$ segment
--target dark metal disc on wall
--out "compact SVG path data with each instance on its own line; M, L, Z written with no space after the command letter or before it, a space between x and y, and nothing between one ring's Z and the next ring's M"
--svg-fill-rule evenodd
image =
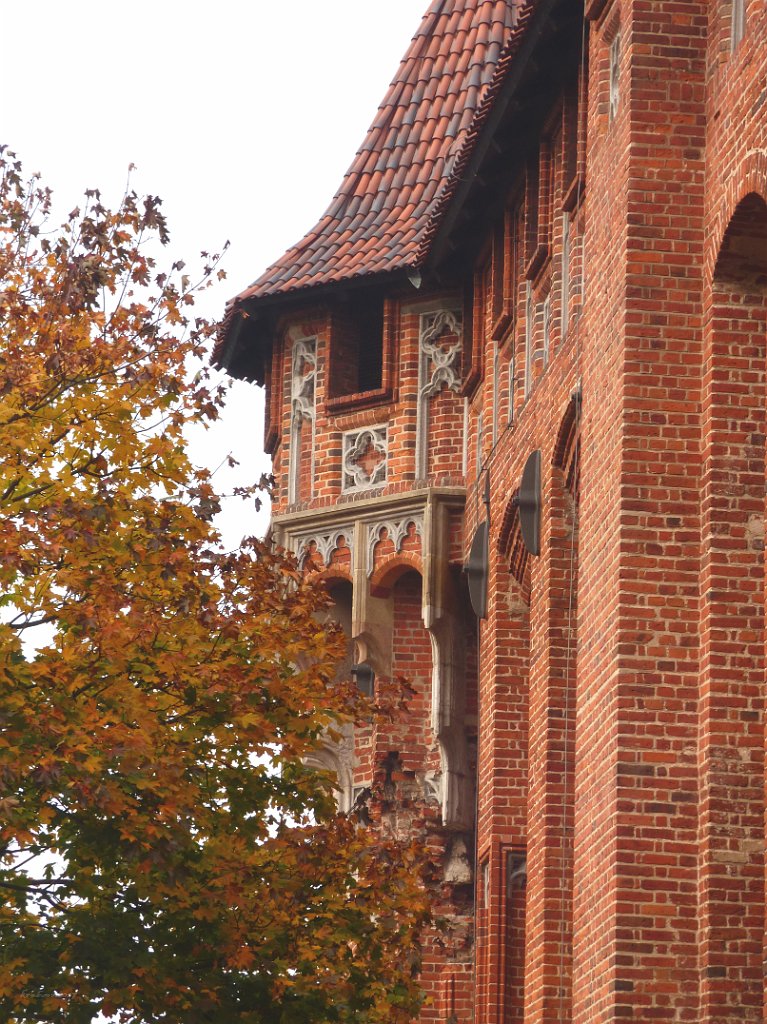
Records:
M472 543L466 568L471 604L477 618L484 619L487 615L488 566L489 560L489 535L488 524L485 520L477 526Z
M518 510L522 538L529 553L536 556L540 554L541 487L540 480L541 454L540 450L536 450L528 457L523 472L518 494L514 500Z

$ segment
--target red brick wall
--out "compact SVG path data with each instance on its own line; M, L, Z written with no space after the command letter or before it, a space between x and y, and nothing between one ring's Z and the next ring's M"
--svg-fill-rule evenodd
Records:
M424 981L432 1001L424 1021L469 1020L472 997L476 1024L637 1020L733 1024L764 1019L765 881L764 551L767 318L767 6L748 0L745 38L733 52L729 42L730 1L590 0L580 160L567 150L573 81L552 101L523 157L498 184L497 217L464 262L465 277L475 285L465 397L444 388L429 402L427 483L466 485L466 516L451 515L450 563L465 560L477 523L490 516L489 615L480 625L477 666L468 642L468 734L475 702L479 736L475 880L477 944L474 970L468 892L446 890L445 905L461 936L447 953L430 942ZM455 303L455 292L417 294L401 289L387 305L397 369L389 395L342 411L328 407L325 368L333 331L322 309L285 324L286 330L318 337L314 498L300 503L319 512L354 504L360 495L340 495L341 431L385 422L389 429L389 476L382 497L405 493L415 485L420 315ZM391 604L393 671L408 676L416 690L407 719L371 733L359 752L405 801L394 818L429 837L438 860L451 844L433 802L426 811L412 798L421 775L440 766L431 724L431 641L422 624L420 578L409 572L393 582L393 564L424 570L424 543L413 528L399 553L385 536L376 547L373 584ZM512 500L528 455L542 451L542 554L526 557ZM270 374L282 398L269 406L283 427L275 455L279 513L287 511L290 345L288 335ZM618 107L610 111L610 52L619 37ZM526 884L510 885L509 864L527 858ZM543 357L543 303L550 302L549 352ZM526 339L535 356L525 388ZM563 259L565 220L570 228L568 268ZM528 283L533 322L526 324ZM489 479L490 508L482 500Z
M464 416L463 401L454 391L444 388L429 402L429 423L427 455L427 477L436 484L452 484L462 473L463 445L463 424Z
M408 697L408 717L396 725L381 727L380 743L386 742L390 749L398 751L404 770L423 771L433 760L434 741L431 734L430 719L432 655L430 639L421 619L421 578L416 572L407 572L397 580L392 590L394 616L392 672L394 676L406 679L412 692Z
M581 829L592 831L582 867L590 878L586 898L605 890L597 929L580 928L585 948L574 956L592 960L591 983L576 994L576 1017L593 1020L595 994L600 1017L652 1015L654 1020L692 1018L697 1014L696 813L695 717L697 696L699 439L695 427L699 398L704 117L703 110L706 4L692 2L684 6L613 3L592 41L594 132L606 159L605 173L588 173L589 194L599 198L589 222L606 216L619 232L613 267L589 276L587 303L607 313L602 294L610 274L616 282L618 323L606 328L605 345L619 356L618 441L609 455L621 478L592 521L586 506L589 440L584 443L583 576L602 583L595 565L587 564L595 525L603 525L620 543L613 555L620 583L611 603L612 621L578 624L603 666L585 717L583 758L595 783L582 805ZM605 63L615 31L621 37L620 104L615 121L606 116ZM604 617L603 598L583 595L594 618ZM591 821L595 805L603 816L604 834L595 838ZM605 202L624 202L619 224ZM596 667L590 656L582 668L587 680ZM584 404L597 398L593 388L584 388ZM613 942L613 956L604 956L607 935ZM616 164L625 167L625 179L616 181Z
M760 1020L763 1008L764 868L764 491L765 472L767 300L764 271L767 266L767 205L752 195L741 203L726 233L717 266L707 322L703 412L704 444L702 523L701 696L699 741L701 858L700 882L702 1010L707 1019L726 1018L738 1008L747 1019Z
M529 647L529 609L516 580L506 571L496 569L489 617L482 625L482 650L480 679L478 861L488 866L487 896L480 947L481 964L478 970L478 1021L489 1024L503 1020L502 963L504 959L504 886L503 855L499 842L525 849L527 838L527 783L528 767L527 744ZM478 871L478 887L484 886L484 880Z
M746 34L733 53L728 40L729 4L712 5L709 13L708 80L706 115L708 128L706 153L709 172L706 193L707 243L705 257L707 315L714 318L723 298L727 307L727 291L739 306L744 298L742 284L736 289L722 288L715 268L722 247L727 247L727 232L740 204L749 195L767 199L767 120L763 110L764 84L767 74L767 12L762 4L752 0L747 4ZM715 964L714 977L704 982L704 1000L714 1006L726 1006L731 1017L739 985L745 985L749 1018L759 1019L758 970L755 960L751 961L751 981L746 980L750 970L742 959ZM750 250L753 258L764 261L764 213L756 215L756 225L761 224L761 241L755 248L752 239ZM705 959L712 955L716 931L705 934L702 970L706 969ZM747 886L748 864L743 864L733 872ZM704 875L713 872L714 878L708 884L712 894L717 891L713 864L707 864ZM762 937L762 962L767 964L767 938ZM735 325L728 322L731 310L727 310L724 334ZM701 894L702 912L706 914L706 891ZM723 366L719 372L726 377L731 367ZM707 338L713 340L719 331L711 330ZM755 752L750 739L747 743L753 759ZM758 300L753 311L758 320ZM753 323L746 328L747 332L755 329ZM707 330L714 327L707 318ZM752 289L752 300L759 297ZM710 913L717 914L715 904Z
M547 501L548 515L544 530L544 551L532 594L532 649L539 653L532 663L530 677L528 835L527 951L526 958L528 1019L544 1021L570 1020L572 1011L572 951L574 756L576 735L575 689L577 646L577 515L572 496L565 488L559 471L551 474Z
M382 782L385 800L379 811L383 827L421 836L427 844L439 873L446 867L452 841L442 828L439 807L425 797L426 775L440 769L439 753L431 726L432 643L422 621L422 586L420 574L406 568L391 583L391 599L393 606L392 655L392 675L405 680L410 690L406 712L392 721L379 721L373 728L372 753L378 779ZM423 955L422 981L427 1000L420 1020L425 1023L442 1024L451 1012L456 1024L464 1024L471 1020L471 956L473 932L471 913L471 886L447 884L439 880L436 885L436 913L447 922L447 931L434 931L427 940Z
M270 417L282 426L276 433L273 468L276 481L274 514L310 507L318 510L372 495L384 497L411 489L416 477L417 398L419 383L419 341L421 313L455 306L455 296L437 293L420 297L416 305L394 297L386 303L386 329L394 338L385 348L384 361L396 357L396 367L387 371L392 387L378 396L353 398L339 407L333 400L339 385L332 392L328 385L328 352L336 331L342 348L347 337L328 311L316 310L306 315L287 317L279 334L282 344L269 379L282 379L281 401L273 401L270 390ZM302 462L300 493L291 507L289 500L292 343L297 338L317 338L316 415L313 444L314 470L310 480ZM463 400L444 386L429 402L427 450L427 482L433 485L463 484ZM388 477L386 485L366 491L342 492L342 433L378 425L388 425ZM446 335L441 343L448 344L451 339Z

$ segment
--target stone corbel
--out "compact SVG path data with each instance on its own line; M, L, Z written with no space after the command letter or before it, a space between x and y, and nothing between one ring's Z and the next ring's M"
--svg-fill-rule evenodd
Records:
M442 769L442 817L444 826L462 830L474 828L474 781L471 773L464 717L465 697L465 661L461 624L457 616L446 614L434 623L430 630L433 659L432 694L432 726L439 746Z
M474 824L474 781L470 770L469 755L465 724L465 705L466 699L464 630L459 600L449 566L449 530L448 509L443 505L430 501L426 508L424 528L424 566L423 619L431 637L433 662L432 681L431 726L439 747L442 767L442 816L444 825L457 830L473 829Z
M369 663L377 675L390 678L392 670L393 602L392 597L375 597L371 595L367 571L367 557L368 535L367 524L357 521L354 540L353 567L352 638L356 644L358 661Z

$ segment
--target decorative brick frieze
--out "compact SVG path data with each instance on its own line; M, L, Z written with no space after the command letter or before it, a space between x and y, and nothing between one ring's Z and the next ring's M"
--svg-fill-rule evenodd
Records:
M315 393L317 362L317 342L314 338L298 340L294 343L292 353L291 397L293 420L302 419L307 419L314 422L316 410L315 401Z
M420 350L422 358L422 380L420 392L423 397L432 397L444 386L458 393L461 387L460 368L460 359L462 348L462 325L460 311L446 309L420 315ZM452 344L440 343L445 336L457 338Z
M315 547L314 550L319 554L325 567L330 566L333 554L338 548L342 538L351 551L351 569L353 573L354 563L353 543L354 533L354 526L349 524L327 532L311 531L291 538L291 547L294 551L300 565L312 549L312 543Z
M373 574L375 562L375 548L382 539L382 532L386 530L386 539L392 542L395 554L400 551L405 540L409 533L410 527L414 527L415 534L423 539L424 526L423 515L410 515L398 520L388 519L371 523L367 527L367 567L368 577Z

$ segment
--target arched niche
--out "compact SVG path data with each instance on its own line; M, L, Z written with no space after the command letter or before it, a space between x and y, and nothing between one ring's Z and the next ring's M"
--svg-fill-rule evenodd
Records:
M512 578L516 581L518 598L529 608L531 588L531 576L529 555L522 536L519 512L514 500L516 494L511 497L505 508L498 537L498 553L501 560L505 563Z
M339 741L335 742L327 741L303 760L308 767L329 773L336 778L335 793L339 812L346 814L352 809L354 788L354 741L351 729L345 729Z
M339 810L346 814L352 807L354 790L356 761L355 752L355 726L349 723L340 730L340 738L336 740L326 734L320 747L305 758L306 765L334 774L337 780L336 795ZM323 571L321 575L332 604L319 615L322 621L335 623L342 631L346 639L345 652L336 669L335 678L337 683L346 682L350 679L354 651L351 635L352 609L352 583L343 573L331 569Z
M698 753L700 783L700 863L699 867L701 1019L731 1019L730 992L737 992L741 1016L760 1020L764 1009L765 901L765 736L764 729L765 671L764 546L767 409L767 202L752 191L740 200L723 234L705 300L702 390L701 569L700 671Z
M348 679L353 661L352 622L352 611L353 589L351 581L343 575L335 573L331 569L322 575L324 583L332 602L332 606L329 612L329 617L342 629L347 640L345 657L339 665L336 674L338 679Z

